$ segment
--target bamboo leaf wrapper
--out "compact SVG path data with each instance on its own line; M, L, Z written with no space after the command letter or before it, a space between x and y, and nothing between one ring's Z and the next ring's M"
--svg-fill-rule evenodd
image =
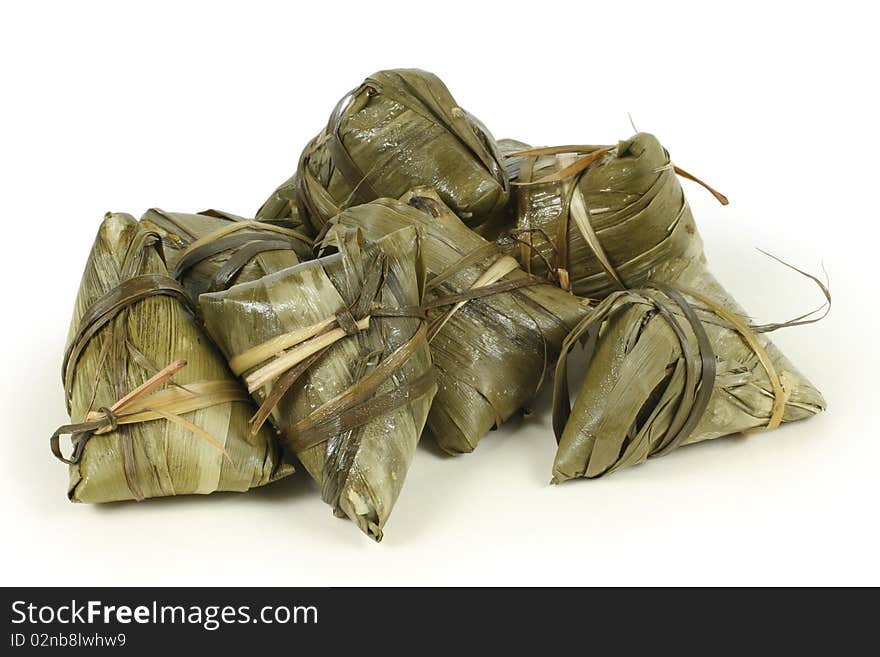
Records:
M338 515L347 516L374 540L381 540L384 527L402 487L436 389L427 341L422 302L424 279L418 233L411 228L392 233L374 242L364 242L357 231L344 232L333 245L339 252L215 293L202 294L200 302L206 326L229 360L232 369L243 377L262 409L257 418L266 415L279 431L283 445L295 454L321 487L322 497Z
M515 218L505 226L497 223L483 231L489 238L496 238L504 250L516 256L526 270L549 279L581 296L600 299L617 290L639 286L649 279L654 268L670 259L679 257L688 249L695 232L695 223L677 176L683 171L674 166L668 153L654 136L640 133L614 147L578 146L526 150L521 143L502 139L508 168L515 180ZM712 190L725 204L726 199Z
M553 469L554 482L580 477L597 477L666 453L677 447L730 434L772 429L783 423L809 418L826 408L822 395L767 338L764 327L752 326L743 310L706 269L701 239L694 229L680 253L654 266L645 288L611 293L596 309L595 314L568 337L565 348L566 353L579 340L586 340L592 355L570 414L565 359L560 360L556 375L554 397L554 427L559 443Z
M71 458L69 496L76 502L101 502L218 491L244 491L293 472L282 460L280 448L268 430L250 437L248 421L255 408L192 316L186 292L168 274L155 233L142 229L129 214L108 215L98 233L83 276L70 329L63 373L70 414L75 426L92 423L96 428L73 431L75 458ZM163 372L174 373L173 380L159 375Z
M277 189L257 213L257 219L275 219L298 214L315 234L342 209L384 197L397 198L417 185L432 185L446 203L469 225L477 225L505 207L508 197L508 180L495 143L490 133L477 119L461 109L441 80L432 74L416 69L378 71L339 102L326 127L303 151L296 174Z
M160 234L170 274L185 287L195 302L201 293L225 289L236 283L255 280L267 274L312 258L312 240L300 231L275 224L247 220L239 216L213 210L197 214L173 213L154 208L145 213L141 220L141 225Z
M423 236L422 245L427 273L426 303L431 334L430 345L439 388L428 417L427 430L444 451L454 454L472 451L488 430L503 423L532 400L544 379L544 372L556 358L564 336L589 312L589 303L542 281L526 275L511 258L505 256L497 246L472 232L445 206L433 190L421 188L404 196L404 200L382 199L343 211L333 221L329 234L355 226L372 240L409 225L418 229Z

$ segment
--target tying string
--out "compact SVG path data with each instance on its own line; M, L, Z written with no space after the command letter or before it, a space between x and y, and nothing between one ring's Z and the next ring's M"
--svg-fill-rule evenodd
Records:
M500 280L511 273L520 270L519 264L514 258L504 255L497 255L497 246L492 243L487 243L464 256L439 274L426 285L426 290L436 290L440 282L444 282L454 274L485 259L487 255L496 254L496 259L480 275L467 290L440 295L430 301L425 302L422 307L426 312L451 305L454 306L428 322L428 337L429 343L456 312L462 308L469 301L508 292L512 292L521 288L544 283L541 279L528 275L505 280Z
M380 94L420 116L427 122L439 125L458 140L483 166L506 192L508 183L504 170L499 161L500 156L493 147L484 127L480 122L458 106L446 87L436 76L408 75L392 71L385 71L367 79L362 86L371 94Z
M533 250L533 233L539 231L555 253L556 246L551 238L540 228L534 229L529 226L529 218L520 210L518 219L517 232L513 238L520 242L520 261L523 265L526 272L532 274L531 257L532 252L538 252L544 260L548 275L552 275L554 268L539 250ZM520 166L520 180L527 181L532 180L534 166L538 157L525 157ZM524 208L529 201L528 190L525 186L519 186L514 188L519 197L518 209ZM520 240L517 235L521 233L525 238Z
M178 299L194 315L195 310L187 292L176 280L162 274L145 274L127 279L98 299L83 314L77 331L66 350L62 365L62 377L64 384L67 409L70 413L73 380L77 362L92 338L122 312L132 305L153 296L163 295Z
M831 294L827 285L813 275L798 268L771 254L758 249L765 255L812 281L820 290L824 298L824 303L816 309L786 321L760 325L751 324L738 314L730 311L718 303L695 290L681 286L677 288L703 305L711 312L729 324L743 339L756 356L759 362L766 372L772 388L773 403L767 425L751 430L755 432L776 429L783 421L785 408L792 391L785 386L786 382L783 374L777 372L772 359L758 339L758 334L774 331L783 328L806 325L821 321L831 310Z
M754 353L767 374L772 388L773 402L769 419L766 425L753 431L771 430L776 428L782 423L786 404L790 395L790 390L786 389L782 378L776 370L771 358L759 341L757 335L743 318L736 314L731 312L707 297L694 290L682 288L685 293L705 306L713 313L730 324L742 337L745 342Z
M365 106L370 95L376 93L372 88L362 85L345 96L337 103L325 129L326 143L333 165L342 175L351 190L350 203L356 205L367 203L380 197L346 148L341 137L342 120L347 110L351 109L354 114Z
M251 432L256 433L288 390L338 341L369 329L373 318L410 317L421 321L412 337L378 362L369 372L344 392L327 402L285 431L282 443L296 454L361 426L381 415L388 414L429 393L435 384L432 370L385 393L376 395L380 386L391 378L426 343L425 310L419 307L382 308L378 302L388 271L387 255L381 254L368 265L358 297L350 307L343 308L334 316L275 337L243 352L230 359L230 366L236 374L243 375L249 391L254 392L267 385L271 386L257 412L251 420Z
M224 252L231 252L229 259L213 276L208 288L211 292L225 289L228 285L254 257L264 252L273 251L292 250L292 242L296 239L310 248L314 245L312 240L300 232L272 224L249 220L232 222L194 241L185 249L172 274L172 278L179 280L191 269L205 260Z
M431 124L439 125L458 140L484 167L506 192L509 187L507 176L499 161L500 156L495 150L481 123L455 104L455 100L438 79L432 76L430 81L385 71L367 80L344 96L336 105L323 131L308 144L300 157L295 186L298 208L314 221L322 224L345 208L370 202L382 196L367 179L372 171L386 164L377 160L370 171L364 171L355 161L344 143L341 133L345 117L354 115L366 107L372 97L380 95L400 105ZM309 165L311 157L322 147L326 147L333 168L338 171L351 191L343 203L336 201L314 175ZM315 225L315 229L320 231L321 225Z
M685 375L682 392L676 412L663 438L651 454L658 457L676 448L693 432L708 406L717 373L717 363L711 343L703 326L690 304L677 290L670 286L656 282L648 284L644 292L652 299L660 310L661 316L669 323L679 341L685 366ZM673 313L676 307L681 311L692 329L697 341L697 354L693 352L688 338L674 317ZM673 301L674 306L667 303L661 295L655 294L651 288L658 291Z
M801 326L815 323L825 318L831 310L832 299L828 284L826 271L826 282L824 283L817 277L792 265L777 257L761 249L756 249L761 253L810 280L818 286L824 298L822 305L815 309L785 321L758 325L749 324L750 329L756 333L764 333L795 326Z
M202 429L183 418L179 414L223 403L246 399L239 385L230 381L208 381L191 384L187 389L173 383L171 377L185 365L185 361L174 361L111 406L88 412L82 422L61 426L50 439L50 446L54 455L68 464L78 463L88 441L93 435L115 431L120 425L144 422L163 418L184 428L225 452L221 444ZM154 296L168 296L181 302L188 311L195 314L191 300L185 289L175 280L163 274L143 274L126 279L95 301L82 315L78 329L65 352L62 369L67 411L71 413L73 384L78 362L91 340L133 305ZM120 433L122 460L127 484L134 498L140 500L144 497L137 480L134 452L128 435ZM113 337L109 335L101 346L89 407L95 399L101 367L106 360ZM138 236L136 244L129 248L135 252L138 248L161 245L154 232L144 232ZM71 458L62 457L59 438L63 435L72 435L73 451ZM175 388L152 393L165 382L173 384ZM126 340L126 346L141 358L141 354Z
M702 306L699 310L715 314L740 334L767 373L773 401L768 420L757 431L773 429L781 424L790 393L768 354L749 325L741 317L695 291L651 281L643 289L614 292L599 304L591 315L581 321L565 339L555 373L553 400L553 427L558 442L561 438L571 413L567 374L567 356L577 341L585 342L586 364L585 369L589 367L603 325L635 304L651 305L674 333L680 348L680 361L683 368L680 391L674 392L667 387L673 383L669 378L661 398L674 399L675 407L668 425L659 436L649 437L656 427L650 426L651 420L643 427L632 427L638 431L617 461L641 448L637 443L649 439L653 441L646 451L646 457L660 456L680 446L692 434L707 408L714 386L717 370L716 358L709 338L693 304L686 299L686 295ZM695 346L684 327L688 328L695 339ZM608 467L605 472L616 467L616 462Z
M568 269L568 238L570 221L573 220L583 239L593 252L603 269L620 290L626 287L612 264L592 226L584 197L578 185L581 177L591 165L613 150L612 146L565 146L524 150L511 154L507 157L527 157L520 173L523 180L513 183L519 187L520 200L517 235L527 235L527 240L521 242L521 260L527 264L527 271L531 271L531 255L538 252L547 267L549 278L565 290L571 290L570 276ZM530 201L529 186L558 184L560 188L561 212L555 240L551 238L542 230L531 227L529 207ZM557 170L533 181L535 161L541 156L554 156ZM551 266L546 257L534 248L532 234L539 231L555 253L556 263Z
M531 278L515 279L498 284L499 280L511 272L519 269L519 264L515 259L509 256L500 256L479 276L469 289L463 292L445 295L426 304L426 308L440 307L453 304L451 308L430 322L428 330L430 340L437 334L455 313L459 310L470 300L512 290L522 286L534 284Z
M435 386L433 370L429 369L422 375L380 395L375 394L381 386L421 348L426 344L426 331L423 323L413 337L382 360L354 385L340 395L324 404L285 432L284 444L297 453L323 443L331 438L362 426L376 417L390 413L429 393Z
M534 228L515 228L510 231L511 237L520 244L520 249L522 261L521 265L527 273L531 274L531 259L527 254L531 252L540 258L551 277L554 270L554 265L539 249L533 249L533 241L532 236L535 234L540 235L550 247L555 257L556 251L556 246L554 242L544 230L538 226ZM560 279L560 287L566 289L570 289L570 280L567 284L563 284ZM561 275L561 270L556 272Z
M571 413L567 374L567 357L574 345L580 340L586 340L586 363L584 367L588 368L594 352L602 325L637 303L654 306L660 316L668 323L679 343L685 370L682 389L673 418L663 435L652 448L649 455L659 455L677 447L691 434L705 411L710 398L716 374L715 355L705 330L689 303L674 288L658 283L652 283L642 289L614 292L599 304L591 315L582 320L564 340L554 379L553 408L553 428L558 442L561 438ZM693 351L688 337L680 325L677 315L682 315L696 338L698 351Z
M627 289L606 253L593 227L584 196L578 184L579 178L573 180L566 180L563 184L563 188L566 192L565 213L559 227L559 238L561 246L557 251L557 268L564 289L570 289L570 282L568 272L568 224L573 219L582 237L597 258L602 267L615 284L618 289ZM608 151L596 151L596 153L603 154ZM581 159L588 160L589 155Z
M517 226L511 235L520 245L520 259L527 272L531 273L531 258L537 253L546 266L548 279L556 283L563 289L571 290L568 258L569 254L569 228L572 220L585 243L593 253L603 270L620 291L628 288L605 251L592 225L585 197L579 186L581 179L593 164L614 151L616 146L567 145L564 146L527 149L508 154L506 158L523 158L519 180L511 183L519 188L519 208ZM561 207L555 240L539 228L531 226L530 187L550 184L558 185ZM679 176L697 183L704 187L724 206L730 202L725 196L698 178L669 162L669 167ZM533 179L535 165L539 157L555 157L555 170L537 179ZM542 236L548 244L556 259L555 265L551 266L546 256L535 247L533 237L536 233Z
M325 225L327 217L336 215L340 209L324 187L318 181L312 173L309 163L312 155L326 139L326 133L321 133L306 145L298 161L297 170L294 176L294 204L298 214L311 228L312 232L319 232ZM325 211L318 207L316 197L323 198Z
M164 419L181 426L218 449L227 460L231 460L223 445L198 426L185 419L180 415L216 405L239 401L248 401L248 397L237 383L229 380L201 381L182 386L158 389L170 381L172 377L186 365L186 361L181 359L171 363L109 407L104 406L87 414L82 422L63 425L54 432L50 439L51 452L62 462L72 465L80 461L87 442L91 437L117 431L120 426ZM64 435L71 435L73 450L70 457L64 457L60 447L60 438Z
M729 204L729 201L727 197L716 190L700 179L677 166L673 165L673 169L676 174L681 177L696 183L703 187L713 195L721 204L725 206Z
M490 258L494 258L491 264L484 270L467 290L445 294L440 294L432 300L423 303L423 309L427 311L452 305L453 307L429 321L427 334L429 343L456 312L462 308L468 301L517 290L521 288L544 283L539 278L529 275L506 280L500 280L511 273L520 269L519 263L512 257L499 254L498 246L492 242L485 242L478 247L465 254L433 277L426 283L426 293L434 292L451 278L469 267L477 265ZM428 196L413 195L408 201L409 205L438 219L448 209L440 206L437 200Z

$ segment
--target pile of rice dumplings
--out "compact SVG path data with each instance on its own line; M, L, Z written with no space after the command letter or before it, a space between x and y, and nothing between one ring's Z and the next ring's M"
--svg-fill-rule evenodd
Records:
M61 370L70 421L51 436L51 452L70 467L68 498L78 502L107 502L220 491L248 491L304 469L332 511L378 542L405 483L419 439L429 440L450 455L472 452L489 432L529 408L544 384L553 387L552 425L557 443L552 482L602 476L688 444L809 418L826 407L821 394L766 337L770 330L817 321L810 315L781 324L757 325L708 271L698 230L679 179L700 183L724 205L728 199L677 166L655 136L640 133L616 144L544 147L494 138L480 121L460 107L440 78L418 69L377 72L339 100L325 126L300 154L295 170L249 218L215 210L192 214L150 209L139 219L109 212L102 221L82 277ZM586 366L571 373L567 358L577 344L587 350Z

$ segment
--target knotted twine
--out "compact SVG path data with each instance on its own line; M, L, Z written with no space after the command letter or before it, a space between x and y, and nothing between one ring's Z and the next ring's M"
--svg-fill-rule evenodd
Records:
M388 269L387 255L381 254L369 263L357 298L350 306L340 309L334 316L309 326L274 337L231 358L229 362L231 369L238 375L242 375L250 393L271 384L259 409L251 421L251 432L256 433L286 393L337 341L368 329L372 318L411 317L419 320L419 327L408 340L382 359L346 391L322 405L283 433L282 444L295 453L299 453L349 431L359 428L377 417L394 411L429 392L435 384L432 370L385 393L375 395L381 385L394 375L426 341L425 312L420 306L385 308L378 304Z
M83 421L59 427L50 438L50 447L56 458L70 465L78 464L83 454L86 444L92 436L117 431L121 425L145 422L162 419L175 423L209 442L229 457L222 445L202 429L179 415L181 414L235 401L248 401L244 391L233 381L224 380L195 382L184 387L162 390L156 390L171 380L173 375L187 364L185 360L178 360L159 370L156 374L124 396L111 406L88 412ZM196 313L185 290L176 280L161 274L144 274L127 279L92 303L83 315L76 333L65 352L62 369L67 409L71 411L73 382L77 363L92 339L122 313L135 304L154 296L167 296L177 299L191 312ZM135 499L145 499L135 476L136 470L134 452L130 440L122 440L122 458L127 484ZM59 438L70 434L73 450L70 457L63 457ZM96 390L101 366L106 356L106 347L112 338L108 338L99 356L100 360L94 384ZM119 434L120 439L128 437L123 434Z

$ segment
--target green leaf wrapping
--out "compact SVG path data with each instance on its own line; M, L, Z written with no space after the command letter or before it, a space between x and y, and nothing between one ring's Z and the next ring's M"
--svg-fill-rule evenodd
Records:
M283 371L252 392L261 404L269 397L272 410L269 419L281 433L283 445L295 452L304 466L321 486L323 498L337 513L348 517L370 536L378 541L403 484L435 391L421 305L424 281L419 236L411 227L366 244L354 230L333 243L339 252L216 293L204 294L199 298L205 324L233 366L246 380L279 357L286 357L304 342L271 349L239 370L238 362L268 342L328 322L314 339L348 327L338 340L310 360ZM299 365L307 365L276 402L271 402L273 391ZM383 368L389 368L390 378L378 377L379 387L362 394ZM364 397L362 407L337 402L349 395ZM355 332L354 321L369 318L368 327ZM402 391L402 396L389 406L380 404ZM400 353L407 353L398 366L388 366ZM318 432L303 427L315 421ZM373 292L370 280L378 284ZM377 279L377 266L383 272Z
M185 359L187 364L173 379L181 386L214 380L238 388L221 355L214 348L180 297L155 294L125 307L78 349L74 349L83 319L96 302L126 282L143 275L168 276L157 246L159 236L140 228L132 216L109 213L100 228L85 269L75 306L68 342L68 353L76 354L66 360L65 376L69 381L69 410L73 422L83 422L89 412L111 406L174 360ZM270 432L263 430L250 440L247 422L255 410L242 390L240 399L181 414L182 418L203 430L219 443L226 453L177 423L162 419L120 426L117 430L87 438L79 461L70 466L69 498L79 502L101 502L219 491L245 491L291 473L293 468L282 461L280 449Z
M554 415L559 443L553 469L554 482L580 477L597 477L662 454L678 446L767 427L772 421L775 400L779 399L782 423L811 417L826 407L821 394L757 328L747 331L770 363L770 372L742 332L722 315L728 312L745 324L747 315L707 270L700 237L691 233L686 250L654 267L652 279L680 292L697 317L697 329L668 293L640 290L613 295L597 307L596 317L608 313L594 328L601 329L569 418L565 413L569 405L564 363L560 360L554 398ZM705 409L691 408L694 393L700 390L686 381L687 349L692 360L701 353L709 356L714 375L703 384L711 387ZM696 424L673 442L671 426L682 404ZM704 332L711 348L700 348L698 332ZM660 312L660 304L671 309L671 321ZM776 376L785 394L775 389L770 376ZM571 347L580 336L573 332L566 346ZM650 296L661 299L659 306Z
M166 260L170 274L180 281L196 302L201 293L227 288L236 283L256 280L264 275L312 258L311 240L300 232L287 227L262 223L256 224L238 216L213 210L197 214L167 212L156 208L147 211L140 220L145 229L156 231L161 237ZM201 244L206 238L210 240L197 251L190 248L197 241ZM215 239L209 238L219 232L223 235ZM245 225L250 226L239 230L234 230Z
M442 81L432 74L414 68L376 72L340 101L327 126L303 151L296 174L277 189L257 213L257 219L273 219L298 213L316 234L327 221L343 209L383 197L397 198L417 185L434 186L446 204L469 225L477 225L504 208L508 199L508 180L495 143L490 133L478 120L460 108Z
M563 339L579 320L590 312L588 303L551 285L530 278L518 268L503 277L498 284L526 281L534 284L468 301L451 315L431 341L431 351L438 382L438 391L427 420L427 429L442 449L449 453L471 452L490 429L501 424L532 400L544 379L544 373L557 356ZM346 227L358 227L371 240L406 226L415 226L423 236L422 245L428 277L427 304L470 290L475 281L503 255L499 249L470 230L444 205L434 191L422 188L405 196L404 201L382 199L346 210L334 219L330 234ZM429 310L429 319L436 320L452 307L446 305ZM462 260L476 253L470 262Z
M602 155L585 170L561 181L535 182L564 168L581 156L569 153L507 158L506 163L513 182L526 184L516 185L513 192L515 211L505 226L503 219L480 229L481 234L498 241L505 251L515 255L526 270L559 282L558 269L565 270L570 281L570 289L578 295L599 299L620 288L601 261L603 253L626 287L638 287L650 278L653 269L667 260L682 255L696 234L694 220L668 153L654 136L640 132ZM502 140L502 148L508 155L525 149L524 143ZM586 235L573 214L579 211L589 227ZM589 231L593 232L599 248L590 244ZM575 193L582 202L572 202Z

